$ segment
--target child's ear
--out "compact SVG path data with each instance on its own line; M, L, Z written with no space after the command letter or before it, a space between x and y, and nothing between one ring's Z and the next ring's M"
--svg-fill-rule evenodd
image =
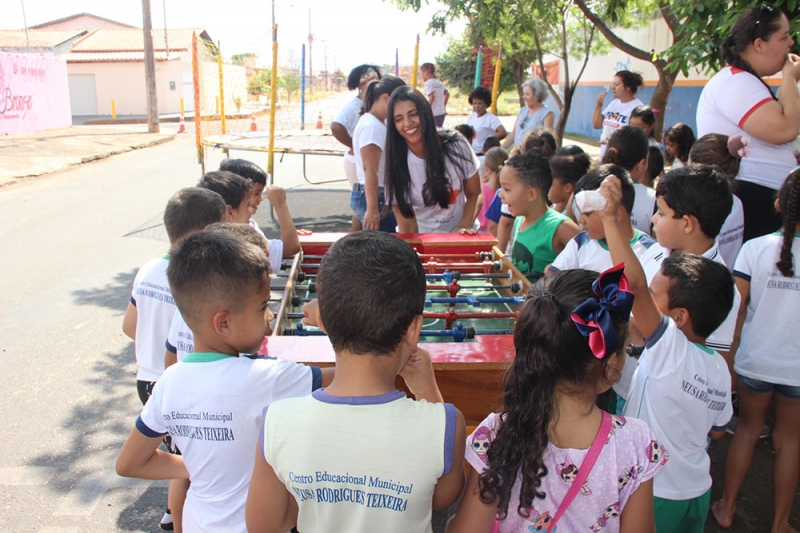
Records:
M229 312L226 310L216 312L212 319L212 323L214 330L216 334L222 336L226 336L230 335Z
M675 308L669 310L669 314L676 324L677 327L682 330L687 325L691 327L690 319L691 319L689 311L685 308Z
M315 317L317 325L317 327L325 333L327 334L328 333L323 321L322 318L319 307L318 305L315 310Z
M776 212L781 213L779 202L779 200L777 197L774 202L774 207L776 211Z
M628 214L627 210L621 205L619 205L617 211L616 219L619 223L619 221L623 221Z
M407 330L402 340L407 344L412 347L416 347L419 341L419 339L423 322L423 317L421 314L415 316L412 321Z
M233 209L230 205L226 205L226 210L225 221L230 222L234 221L233 220Z
M635 166L635 171L634 173L639 176L644 175L647 169L647 158L640 160Z
M539 190L535 187L530 187L528 191L528 195L529 199L530 202L534 202L538 200L538 199L541 195ZM545 197L546 199L546 194Z
M703 231L698 220L695 216L691 215L684 215L682 218L684 225L684 233L687 235L697 231Z
M570 183L564 183L562 182L563 189L565 193L567 196L571 196L573 194L574 190L574 184Z

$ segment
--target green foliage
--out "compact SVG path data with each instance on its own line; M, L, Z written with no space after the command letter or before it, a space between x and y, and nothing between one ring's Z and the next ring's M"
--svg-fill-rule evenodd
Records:
M288 102L291 103L292 95L298 91L301 83L299 74L285 74L280 76L278 80L278 86L283 89L286 93Z
M437 76L453 93L456 89L463 94L467 94L473 89L477 64L477 57L481 41L473 41L471 33L468 29L460 39L450 41L445 52L436 57ZM511 90L516 86L513 72L508 67L501 69L500 86L500 92ZM484 68L488 61L494 62L495 58L494 54L485 54L483 60ZM491 90L494 80L482 80L482 84Z
M247 83L247 93L253 96L265 95L269 93L271 81L271 69L260 69L258 73L250 78Z
M749 0L721 1L717 0L678 0L670 3L670 9L677 19L683 22L680 27L682 39L665 52L669 62L667 68L672 71L678 70L686 76L693 67L707 73L713 73L725 66L720 54L720 48L725 39L730 35L730 31L738 16L748 8L759 5L759 1ZM800 0L775 0L769 2L787 12L793 35L797 35L800 30ZM796 42L792 51L800 54L800 47Z

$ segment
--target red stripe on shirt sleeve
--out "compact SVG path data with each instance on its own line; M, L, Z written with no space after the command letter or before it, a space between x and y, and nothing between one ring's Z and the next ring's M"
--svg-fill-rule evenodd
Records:
M738 124L739 128L743 129L743 125L748 118L759 108L765 104L769 102L773 101L773 98L766 98L756 104L752 107L743 115Z

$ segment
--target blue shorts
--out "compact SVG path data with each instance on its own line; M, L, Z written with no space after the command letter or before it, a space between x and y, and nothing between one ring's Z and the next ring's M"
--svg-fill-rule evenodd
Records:
M743 376L737 373L738 383L753 392L760 393L768 393L774 391L783 396L793 399L800 399L800 386L795 386L769 383L756 379Z
M444 123L445 117L447 115L442 115L434 116L434 121L437 128L442 128Z
M365 192L362 184L356 183L351 194L350 206L353 211L354 216L363 224L365 214L367 209ZM381 217L379 230L384 232L395 233L397 222L393 212L382 214L385 207L385 197L384 188L380 187L378 194L378 199L379 203L378 208L381 213Z

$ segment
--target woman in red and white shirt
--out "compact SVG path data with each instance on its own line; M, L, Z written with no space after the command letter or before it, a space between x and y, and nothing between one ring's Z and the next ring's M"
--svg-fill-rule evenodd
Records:
M773 209L774 196L796 163L793 153L788 143L794 140L800 127L800 98L795 84L800 77L800 57L788 52L793 43L787 16L778 8L765 3L747 10L738 18L722 48L723 57L729 65L713 77L705 87L700 97L697 114L697 137L712 133L727 135L741 135L750 139L748 154L743 157L737 178L738 186L736 194L742 200L745 218L744 241L767 234L781 228L781 218ZM782 83L776 98L762 78L775 75L782 72Z

